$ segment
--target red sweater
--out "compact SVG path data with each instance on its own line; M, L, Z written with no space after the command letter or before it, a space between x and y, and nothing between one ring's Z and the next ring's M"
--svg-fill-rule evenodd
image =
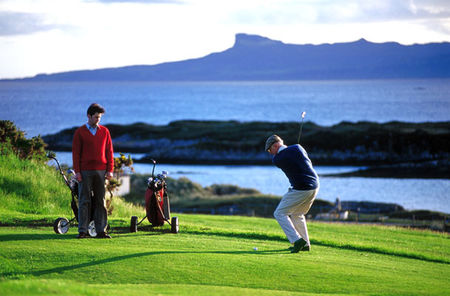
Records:
M73 167L75 172L78 173L83 170L105 170L112 173L114 165L113 149L111 137L109 131L106 127L99 125L98 126L95 136L91 133L85 125L84 125L77 129L74 135L72 147Z

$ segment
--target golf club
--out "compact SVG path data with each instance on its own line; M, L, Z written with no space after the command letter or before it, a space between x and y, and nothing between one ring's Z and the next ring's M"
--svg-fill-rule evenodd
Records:
M300 139L302 131L304 116L305 118L306 113L304 110L301 115L302 119L300 127L300 129L297 143L300 144Z

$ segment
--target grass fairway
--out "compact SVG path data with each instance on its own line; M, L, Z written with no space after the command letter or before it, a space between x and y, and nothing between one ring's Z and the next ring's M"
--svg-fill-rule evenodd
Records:
M66 235L56 235L50 227L0 227L0 295L162 295L354 295L448 295L450 291L450 244L447 234L376 226L310 223L309 229L312 240L312 251L290 254L287 250L288 244L281 230L274 219L193 215L180 215L180 234L168 234L168 225L161 231L151 231L148 226L139 227L138 233L129 233L125 226L127 222L113 221L112 240L76 239L77 229L72 227Z

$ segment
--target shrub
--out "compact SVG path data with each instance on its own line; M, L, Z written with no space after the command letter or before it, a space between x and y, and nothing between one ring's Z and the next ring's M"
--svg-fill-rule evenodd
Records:
M130 172L134 172L134 168L132 167L133 161L129 154L127 158L123 153L120 153L120 156L114 158L114 167L113 176L106 184L106 188L110 195L109 199L106 199L106 204L108 215L111 215L115 207L112 205L113 196L113 192L117 189L122 185L120 178L127 170Z
M13 122L6 120L0 120L0 153L4 155L11 153L13 153L22 159L31 159L43 162L47 160L46 154L45 150L46 144L40 136L37 136L30 139L27 139L24 132L17 128Z

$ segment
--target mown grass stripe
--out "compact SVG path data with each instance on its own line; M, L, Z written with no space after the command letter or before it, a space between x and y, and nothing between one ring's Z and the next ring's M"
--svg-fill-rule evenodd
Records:
M429 262L446 264L450 264L450 260L442 258L434 258L421 254L404 252L385 249L377 247L371 247L359 246L351 244L342 244L323 240L311 239L311 244L320 246L364 252L400 257L411 259L415 259ZM267 234L251 232L235 231L231 231L222 229L187 227L182 230L185 233L196 235L211 235L225 237L232 237L236 238L260 240L275 241L285 242L286 238L282 236L273 234Z
M413 259L436 263L450 264L450 260L445 258L433 257L423 254L400 251L372 246L364 246L353 244L346 244L328 240L312 239L311 240L312 245L322 246L327 247L377 254ZM197 235L203 235L233 238L249 239L265 241L272 241L287 242L286 238L282 235L247 231L239 231L220 228L204 227L189 225L183 225L181 229L182 233ZM154 229L150 226L146 226L141 230L150 230L157 233L171 232L169 229ZM114 227L114 233L126 233L130 230L126 227ZM43 220L36 224L37 225L42 226L46 224ZM9 240L5 237L0 237L0 241L5 240ZM37 239L48 239L48 237L43 238L34 238ZM54 236L54 234L49 234L49 236Z

